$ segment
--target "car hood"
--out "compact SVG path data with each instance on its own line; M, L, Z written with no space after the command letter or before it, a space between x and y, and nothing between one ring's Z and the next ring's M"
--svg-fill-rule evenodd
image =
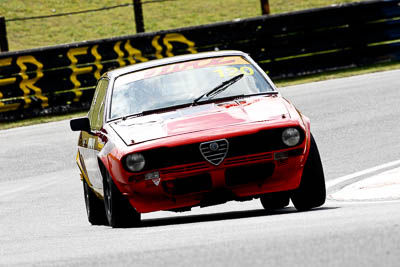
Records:
M290 116L284 100L280 96L272 95L270 96L262 96L252 97L220 103L212 103L183 108L178 109L161 113L157 113L145 116L129 118L129 119L112 123L111 126L127 145L131 145L151 140L193 132L201 131L234 125L254 122L278 120Z

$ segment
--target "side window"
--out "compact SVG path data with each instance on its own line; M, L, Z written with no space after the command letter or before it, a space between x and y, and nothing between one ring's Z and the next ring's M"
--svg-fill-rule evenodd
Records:
M105 99L106 94L108 85L108 80L103 78L104 79L99 80L95 91L90 109L88 116L90 121L90 125L92 130L100 130L103 124Z

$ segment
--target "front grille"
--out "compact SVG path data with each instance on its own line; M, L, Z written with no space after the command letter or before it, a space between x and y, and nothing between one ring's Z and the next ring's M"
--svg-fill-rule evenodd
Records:
M146 164L143 171L147 171L155 169L160 169L189 164L203 163L207 161L214 165L217 165L226 158L225 162L232 158L275 151L288 148L281 140L282 131L286 128L278 128L276 129L262 130L254 134L239 136L220 140L201 143L197 143L174 147L162 147L141 152L144 156L146 160ZM218 144L220 151L214 152L209 152L210 148L210 144L215 142ZM297 128L300 130L301 136L300 144L303 142L305 135L303 130L299 127ZM226 150L225 149L223 140L227 141Z
M212 164L216 166L218 166L225 158L227 154L229 145L227 140L226 139L222 139L220 140L205 142L200 144L200 149L201 153L206 160Z
M263 130L251 135L238 136L228 139L230 145L230 149L228 153L227 157L234 157L238 156L255 154L265 152L269 152L288 148L282 141L282 132L284 129L279 128L277 129Z
M225 181L227 186L232 186L251 183L254 182L261 181L269 177L273 174L275 166L273 163L264 163L260 164L228 168L225 173Z
M166 168L176 166L204 162L204 159L201 154L199 150L199 143L194 143L196 144L192 144L174 147L162 147L141 152L144 156L146 160L146 164L143 171Z

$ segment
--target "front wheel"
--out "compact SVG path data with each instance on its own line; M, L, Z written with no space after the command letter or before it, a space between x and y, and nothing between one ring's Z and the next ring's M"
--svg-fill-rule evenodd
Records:
M140 215L131 205L126 197L119 191L114 182L110 174L106 170L105 172L103 183L104 197L104 203L106 214L107 219L110 226L114 228L131 227L138 226L140 223Z
M325 203L326 195L326 191L324 175L322 164L317 146L315 141L312 135L310 134L311 138L310 151L304 167L300 185L297 189L292 192L291 199L296 209L302 211L311 209L322 205Z

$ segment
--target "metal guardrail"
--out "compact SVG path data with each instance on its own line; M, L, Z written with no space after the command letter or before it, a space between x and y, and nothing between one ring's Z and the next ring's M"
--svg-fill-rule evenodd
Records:
M214 50L235 49L247 52L274 78L297 76L332 69L354 66L360 66L380 62L400 60L400 0L387 0L383 1L369 1L276 15L264 16L200 26L89 41L21 51L0 53L0 121L11 120L19 117L61 112L68 110L87 108L90 103L96 81L105 71L122 66L175 55Z

